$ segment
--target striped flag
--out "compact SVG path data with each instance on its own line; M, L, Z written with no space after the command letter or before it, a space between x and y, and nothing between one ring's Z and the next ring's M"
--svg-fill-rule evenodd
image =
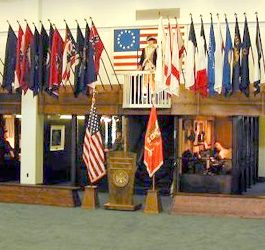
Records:
M100 179L106 174L106 170L104 164L105 159L104 155L102 139L99 128L99 121L98 116L96 112L96 108L93 104L90 111L90 113L88 123L85 134L84 138L83 147L83 152L82 157L86 166L89 178L91 183L94 183Z
M79 63L79 55L77 52L76 47L76 43L69 28L67 24L66 25L66 30L65 39L63 47L63 51L62 70L62 83L65 85L69 80L71 72L71 67L75 68L74 67Z
M148 28L128 29L122 29L114 30L114 69L117 71L133 71L137 70L138 63L140 59L141 54L141 50L146 47L147 43L146 39L149 35L157 39L158 33L158 27L146 27ZM185 28L184 26L180 26L181 33L182 37L184 36Z

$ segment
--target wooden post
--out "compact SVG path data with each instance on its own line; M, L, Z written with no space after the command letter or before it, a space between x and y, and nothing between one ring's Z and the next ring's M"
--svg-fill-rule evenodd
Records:
M76 165L77 155L77 115L75 114L72 115L71 128L71 175L70 173L71 179L71 184L74 185L76 184L76 169L77 163Z

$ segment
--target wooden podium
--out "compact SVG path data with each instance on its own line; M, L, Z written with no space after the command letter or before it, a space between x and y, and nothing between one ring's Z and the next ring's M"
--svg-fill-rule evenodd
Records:
M134 211L140 208L142 204L135 205L133 200L134 186L134 182L136 167L136 154L131 152L114 151L108 153L107 157L108 177L109 197L109 201L103 205L106 209Z

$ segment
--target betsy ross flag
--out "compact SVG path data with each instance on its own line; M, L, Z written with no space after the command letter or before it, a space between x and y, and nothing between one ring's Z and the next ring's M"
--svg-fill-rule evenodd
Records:
M104 164L105 159L104 155L102 139L100 132L99 125L99 120L98 116L96 112L96 107L92 104L89 117L87 126L84 138L83 147L83 152L82 157L86 166L89 178L91 183L94 183L100 179L105 175L106 175L106 170Z
M144 164L146 165L149 176L152 177L159 169L163 164L163 153L162 138L160 130L158 123L156 109L154 106L152 106L150 115L147 127L144 144Z
M146 38L149 36L156 38L158 37L158 27L147 27L149 28L127 29L120 29L114 30L114 67L115 71L136 71L139 64L142 49L146 47L147 43ZM184 36L185 26L179 26L181 33L182 37ZM179 52L181 53L185 50L183 47L183 51Z

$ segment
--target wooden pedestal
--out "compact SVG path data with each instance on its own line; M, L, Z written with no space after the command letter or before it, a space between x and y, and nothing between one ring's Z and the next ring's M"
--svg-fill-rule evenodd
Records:
M146 202L144 210L144 213L151 214L157 214L161 212L162 210L161 204L160 197L157 190L148 190L147 196L146 198Z
M86 186L85 188L83 200L82 204L82 208L87 209L96 209L99 205L97 193L97 186Z

